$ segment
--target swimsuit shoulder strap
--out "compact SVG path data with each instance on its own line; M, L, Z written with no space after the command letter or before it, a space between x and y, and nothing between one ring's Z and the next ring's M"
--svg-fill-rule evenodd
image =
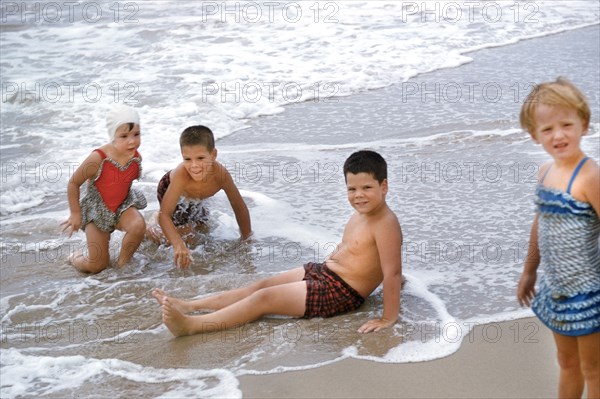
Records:
M586 161L590 158L586 156L580 162L575 169L571 178L568 185L567 190L567 192L569 195L572 187L572 185L577 175Z
M552 166L552 163L544 173L540 181L541 184L542 182L542 185L544 181Z
M99 153L101 155L102 159L108 158L107 157L106 153L102 150L103 149L98 148L93 151L95 151Z

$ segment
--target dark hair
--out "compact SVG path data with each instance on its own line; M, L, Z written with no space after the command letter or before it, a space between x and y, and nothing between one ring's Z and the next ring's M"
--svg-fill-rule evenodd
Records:
M211 130L207 127L200 125L195 125L187 128L181 133L180 140L180 147L187 146L201 145L206 147L209 152L215 148L214 136Z
M371 175L381 184L387 177L387 164L383 157L376 152L368 150L361 150L350 155L345 162L343 168L345 179L348 173L356 174L363 173L367 173Z

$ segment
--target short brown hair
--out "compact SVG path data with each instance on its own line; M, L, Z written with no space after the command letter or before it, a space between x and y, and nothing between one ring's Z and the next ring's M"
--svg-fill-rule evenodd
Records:
M591 115L590 109L586 99L580 90L567 79L563 77L558 77L556 81L543 83L535 86L525 100L520 112L520 125L532 135L535 128L535 119L534 115L537 108L540 104L551 106L562 106L576 110L583 123L584 127L588 128Z
M214 136L211 130L207 127L200 125L195 125L187 128L181 133L180 140L180 147L186 146L201 145L205 147L210 153L215 147Z
M384 158L377 152L369 150L362 150L352 153L346 160L343 167L344 175L346 179L348 173L354 174L365 173L369 174L381 184L387 177L387 164Z

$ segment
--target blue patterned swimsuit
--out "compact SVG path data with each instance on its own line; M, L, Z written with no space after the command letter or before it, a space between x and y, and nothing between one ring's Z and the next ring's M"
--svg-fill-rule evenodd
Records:
M577 166L571 178L566 192L560 190L544 187L543 182L550 167L537 187L535 200L538 214L538 242L541 259L540 265L544 273L540 280L539 288L532 304L532 310L547 327L560 334L570 336L580 336L600 331L600 252L598 239L600 231L600 220L590 203L578 201L572 197L570 193L573 182L587 158L586 156Z

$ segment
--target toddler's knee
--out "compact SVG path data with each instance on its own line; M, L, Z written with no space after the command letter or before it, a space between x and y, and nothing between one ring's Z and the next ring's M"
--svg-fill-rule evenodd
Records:
M581 371L584 376L586 380L594 381L598 381L600 378L600 363L597 357L591 359L583 360L581 363Z
M252 305L255 309L259 309L270 303L271 298L270 300L269 290L267 289L263 289L261 288L252 293L249 297L250 302L251 301Z
M137 217L130 222L127 227L126 232L133 235L137 237L138 236L143 238L146 233L146 224L144 220L141 216Z
M580 369L580 361L579 357L577 353L564 352L558 351L557 356L558 363L561 369L566 370L571 370Z

